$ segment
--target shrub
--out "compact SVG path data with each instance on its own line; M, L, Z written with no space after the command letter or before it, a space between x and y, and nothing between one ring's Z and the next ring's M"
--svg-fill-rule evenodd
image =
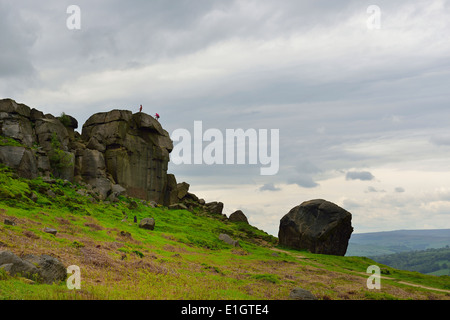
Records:
M271 283L278 284L280 281L277 275L269 274L257 274L252 276L252 278L259 280L263 280Z
M0 146L11 146L24 147L26 146L22 144L18 141L12 138L8 137L7 137L0 135Z
M63 112L62 112L60 116L59 118L58 116L58 120L66 127L70 126L71 122L71 121L70 117Z
M8 274L4 269L0 269L0 281L2 280L6 280L8 278Z
M135 250L131 251L141 258L145 257L143 256L145 255L141 252L137 250Z
M61 173L62 169L70 167L72 164L72 159L71 155L65 152L61 149L61 145L56 134L57 133L53 133L51 139L51 145L52 149L49 153L49 158L51 166L55 169L57 173Z
M76 248L82 248L86 246L81 242L75 241L74 241L73 241L71 245L72 246Z

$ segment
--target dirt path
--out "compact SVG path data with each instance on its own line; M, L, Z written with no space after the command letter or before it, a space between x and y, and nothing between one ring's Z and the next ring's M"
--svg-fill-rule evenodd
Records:
M417 287L425 289L437 291L446 293L450 293L450 290L441 289L429 287L424 286L410 283L401 281L398 281L398 283L415 287ZM395 280L397 279L393 279L391 280Z
M290 252L280 249L276 248L269 248L273 251L285 253L296 258L301 259L308 259L308 258L298 254L294 254Z

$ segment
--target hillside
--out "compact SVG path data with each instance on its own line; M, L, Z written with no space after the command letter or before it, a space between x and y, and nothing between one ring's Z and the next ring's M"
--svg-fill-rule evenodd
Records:
M431 230L400 230L383 232L379 232L352 234L346 256L374 256L392 254L403 252L429 249L432 248L441 248L450 244L450 229L435 229Z
M382 255L371 257L373 260L395 268L404 270L415 271L426 274L439 275L450 275L450 247L447 246L443 248L422 250L418 251L410 251L387 255Z
M0 169L0 250L9 250L17 255L36 254L49 254L59 259L65 266L76 265L81 269L81 290L68 290L65 283L49 285L33 282L0 271L0 299L44 299L55 300L78 299L107 300L113 299L162 300L228 300L232 299L285 300L293 288L299 287L308 290L321 300L450 299L450 277L427 276L415 272L403 271L383 266L382 290L369 290L366 285L367 277L366 268L376 262L364 257L344 257L312 254L305 251L290 250L277 246L277 239L258 229L242 222L231 222L223 216L195 208L189 210L173 210L161 205L156 206L148 201L122 196L111 202L102 199L89 190L89 186L58 179L44 179L40 177L31 180L20 178L11 170L3 166ZM138 227L138 223L147 216L155 219L155 230L146 230ZM218 239L223 232L239 242L240 247L235 247ZM57 229L56 236L42 231L47 227ZM5 219L13 221L13 225L5 224Z

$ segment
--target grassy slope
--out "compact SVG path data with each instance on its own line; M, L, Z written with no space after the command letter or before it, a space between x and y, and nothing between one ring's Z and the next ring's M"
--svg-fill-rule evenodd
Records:
M287 299L290 291L297 286L309 290L320 299L450 299L450 293L422 289L401 283L408 282L435 288L450 290L450 277L435 277L388 268L391 279L382 279L382 290L370 290L366 289L367 269L374 261L361 257L342 257L319 255L276 247L273 238L262 231L247 225L224 221L218 216L180 210L169 210L163 207L152 208L137 200L138 206L135 210L129 208L130 199L121 196L119 203L91 202L88 197L76 194L77 186L58 181L51 185L39 180L28 181L13 178L13 174L0 168L0 250L9 250L17 254L50 254L60 259L66 266L77 265L81 268L82 290L69 291L64 283L51 285L31 284L23 279L0 272L0 299ZM155 231L141 230L133 220L134 215L139 220L152 216L156 221ZM219 233L226 233L240 241L241 248L234 248L218 240ZM46 226L58 229L57 235L53 236L42 231ZM16 221L16 226L9 226L2 223L6 217ZM57 194L54 199L45 194L50 188ZM36 203L30 200L31 191L38 196ZM125 215L129 216L127 222L122 221Z

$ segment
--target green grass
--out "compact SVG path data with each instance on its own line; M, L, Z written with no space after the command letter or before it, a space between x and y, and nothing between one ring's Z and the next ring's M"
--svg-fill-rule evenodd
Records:
M0 146L10 146L23 147L27 147L16 140L12 138L8 137L7 137L0 135Z
M370 259L359 257L342 257L323 255L277 247L277 239L261 230L246 224L224 221L220 215L208 214L199 211L173 210L163 207L152 208L139 200L122 197L115 203L92 201L92 196L81 196L76 191L82 187L59 180L49 183L41 179L31 180L17 179L9 169L0 167L0 250L10 250L16 253L52 254L56 256L66 265L77 265L81 268L82 290L69 291L64 283L52 285L31 284L23 279L0 272L0 299L233 299L286 299L293 288L299 286L309 290L320 299L448 299L450 295L400 284L399 280L448 290L450 283L449 277L429 276L388 268L390 280L383 280L383 291L368 290L365 286L367 267L376 263ZM153 231L141 229L133 220L135 215L138 221L151 216L157 222ZM239 241L241 247L235 248L219 240L219 233L226 233ZM16 220L16 226L7 226L2 223L5 216ZM56 228L58 232L56 236L43 232L44 227ZM130 201L137 201L137 209L129 209ZM52 190L57 197L48 197L47 190ZM31 200L32 193L36 196L35 201Z

